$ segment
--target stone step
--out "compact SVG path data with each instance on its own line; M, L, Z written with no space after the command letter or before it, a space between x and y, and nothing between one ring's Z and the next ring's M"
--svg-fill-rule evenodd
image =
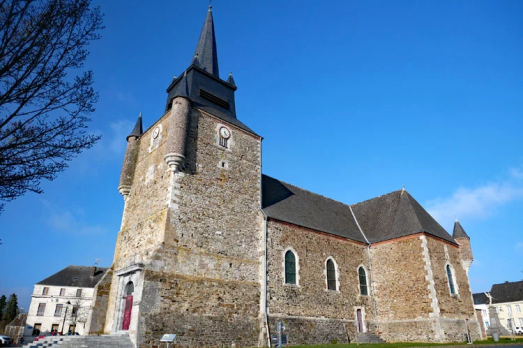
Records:
M380 338L376 335L370 332L366 332L364 333L358 333L354 341L358 343L385 343L385 341Z
M135 348L128 335L104 335L102 336L70 336L46 338L36 342L25 345L24 347L33 348L46 348L50 347L69 348L106 348L104 347L113 348Z

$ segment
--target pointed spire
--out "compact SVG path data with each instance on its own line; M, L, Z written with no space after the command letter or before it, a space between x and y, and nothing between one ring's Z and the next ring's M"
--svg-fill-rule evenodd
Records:
M214 76L219 77L217 50L214 26L212 12L212 6L209 6L209 8L196 49L195 54L198 58L199 63L201 68L205 70Z
M470 238L464 230L457 218L456 218L453 231L453 237L454 239L461 238L466 238L470 240Z
M134 137L138 138L143 134L142 117L142 113L140 113L135 125L135 126L132 132L127 136L126 140L129 140L130 137Z
M234 86L236 86L232 73L231 71L226 82Z

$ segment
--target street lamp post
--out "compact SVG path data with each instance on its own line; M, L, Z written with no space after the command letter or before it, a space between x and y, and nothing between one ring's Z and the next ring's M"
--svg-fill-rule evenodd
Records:
M63 336L63 331L64 327L67 314L68 306L69 305L72 303L69 301L67 301L66 306L66 308L63 321L61 333Z

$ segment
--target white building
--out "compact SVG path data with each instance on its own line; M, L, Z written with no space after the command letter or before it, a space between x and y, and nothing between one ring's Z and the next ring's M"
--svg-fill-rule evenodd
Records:
M498 284L494 284L491 289L490 293L481 293L473 294L474 302L474 308L482 310L483 317L487 330L488 328L490 319L488 315L488 306L494 306L496 310L499 319L499 323L511 333L517 327L523 328L523 281L511 282L506 281L505 283ZM489 300L488 295L491 295L492 301Z
M475 293L477 294L473 294L474 306L475 310L480 310L482 315L484 331L486 332L490 325L490 321L489 314L488 310L489 302L488 296L484 293Z
M24 336L35 336L42 333L54 330L65 333L70 331L74 331L80 334L84 334L85 323L87 320L92 302L94 288L108 268L81 266L68 266L55 274L35 284L28 312Z

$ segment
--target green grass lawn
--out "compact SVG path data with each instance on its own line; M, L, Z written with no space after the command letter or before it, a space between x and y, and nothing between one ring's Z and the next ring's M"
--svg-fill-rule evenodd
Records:
M346 347L349 348L354 348L358 346L364 346L364 348L392 348L415 347L442 346L446 346L467 345L466 341L462 343L457 342L440 344L441 343L418 343L414 342L404 343L398 342L400 343L391 343L369 344L359 344L355 343L347 344L335 344L311 345L291 346L294 348L342 348ZM516 340L512 340L509 338L500 338L499 342L494 342L492 338L487 339L489 340L479 341L474 341L474 344L484 344L488 345L501 344L523 344L523 338L517 338Z

